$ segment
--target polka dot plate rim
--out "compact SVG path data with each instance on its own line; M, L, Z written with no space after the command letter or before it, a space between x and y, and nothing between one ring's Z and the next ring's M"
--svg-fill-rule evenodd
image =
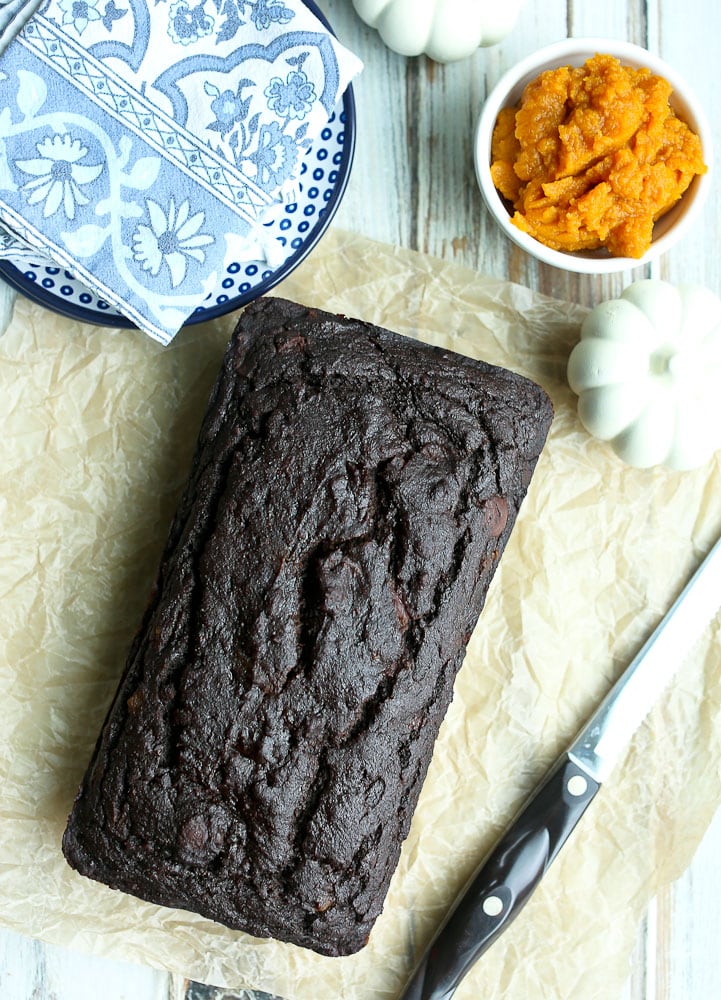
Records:
M356 112L353 88L350 84L328 123L305 157L300 179L296 186L299 198L288 204L267 227L267 235L277 240L289 251L281 263L274 267L265 261L245 260L229 263L215 290L186 321L185 326L206 322L238 309L271 290L294 270L310 253L325 233L341 202L349 180L355 150L356 132ZM61 267L18 265L3 259L0 263L0 277L28 299L68 318L101 326L135 328L135 324L94 293L81 281ZM327 20L312 0L303 0L307 7L331 30Z

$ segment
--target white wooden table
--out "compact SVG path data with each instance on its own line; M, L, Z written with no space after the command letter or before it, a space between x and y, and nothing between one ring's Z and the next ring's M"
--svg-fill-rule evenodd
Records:
M618 293L639 271L619 277L590 278L565 274L536 264L501 238L482 205L473 174L471 143L474 122L484 96L506 67L534 49L568 35L623 38L657 51L681 73L704 99L710 117L717 105L721 5L715 0L528 0L525 15L512 35L501 45L444 68L424 59L406 60L387 51L376 35L357 19L349 0L320 0L338 35L365 60L366 70L356 87L358 111L358 144L353 177L335 224L377 239L454 260L487 274L517 281L554 296L590 304ZM621 1000L710 1000L721 996L721 952L718 946L718 901L721 897L721 816L719 812L687 874L655 899L641 928L629 980ZM232 1000L251 1000L251 994L236 994L188 983L179 976L81 955L0 931L0 1000ZM686 241L655 266L653 274L675 281L698 281L721 293L721 205L716 186L706 215ZM616 1000L612 998L558 997L553 1000ZM721 128L714 122L716 149L721 148Z

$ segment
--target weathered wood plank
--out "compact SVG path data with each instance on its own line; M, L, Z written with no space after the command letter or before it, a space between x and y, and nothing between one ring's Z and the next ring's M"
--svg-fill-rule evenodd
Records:
M3 929L0 933L0 997L4 1000L97 1000L101 997L105 1000L168 1000L169 977L167 973L128 963L113 961L38 942Z
M37 996L36 989L44 974L44 947L41 943L5 930L0 930L0 995L7 1000L40 1000L41 995Z

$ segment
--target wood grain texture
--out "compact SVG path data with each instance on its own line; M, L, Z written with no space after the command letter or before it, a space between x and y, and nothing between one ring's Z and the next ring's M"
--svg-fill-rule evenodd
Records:
M363 58L367 69L355 87L358 113L358 139L355 168L335 224L378 240L454 260L484 274L520 282L546 294L591 305L617 294L633 279L649 273L676 281L702 282L721 294L721 269L718 246L721 235L721 201L716 184L709 206L690 238L652 268L598 278L566 274L535 262L505 240L485 211L475 180L472 152L474 125L486 94L509 66L538 47L571 35L627 39L662 55L700 94L716 103L721 8L716 0L602 0L529 0L518 27L503 43L456 64L442 67L424 58L407 60L390 52L354 14L350 0L320 0L339 37ZM688 872L655 899L641 929L622 1000L714 1000L721 995L721 951L718 944L718 901L721 897L721 811L709 830ZM269 1000L263 994L233 993L186 982L182 977L91 957L34 942L9 931L0 931L0 1000L230 1000ZM616 1000L612 997L529 998L529 1000ZM721 148L721 125L713 123L716 148Z

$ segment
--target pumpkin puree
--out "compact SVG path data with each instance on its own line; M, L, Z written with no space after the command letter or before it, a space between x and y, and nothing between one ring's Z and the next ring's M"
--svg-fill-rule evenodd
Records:
M700 140L669 106L670 83L646 69L625 68L614 56L597 54L579 68L565 67L545 72L526 86L519 107L501 110L492 137L491 173L496 188L515 208L513 223L539 241L556 250L573 251L606 248L613 256L641 257L651 245L653 223L676 203L696 175L706 172Z

